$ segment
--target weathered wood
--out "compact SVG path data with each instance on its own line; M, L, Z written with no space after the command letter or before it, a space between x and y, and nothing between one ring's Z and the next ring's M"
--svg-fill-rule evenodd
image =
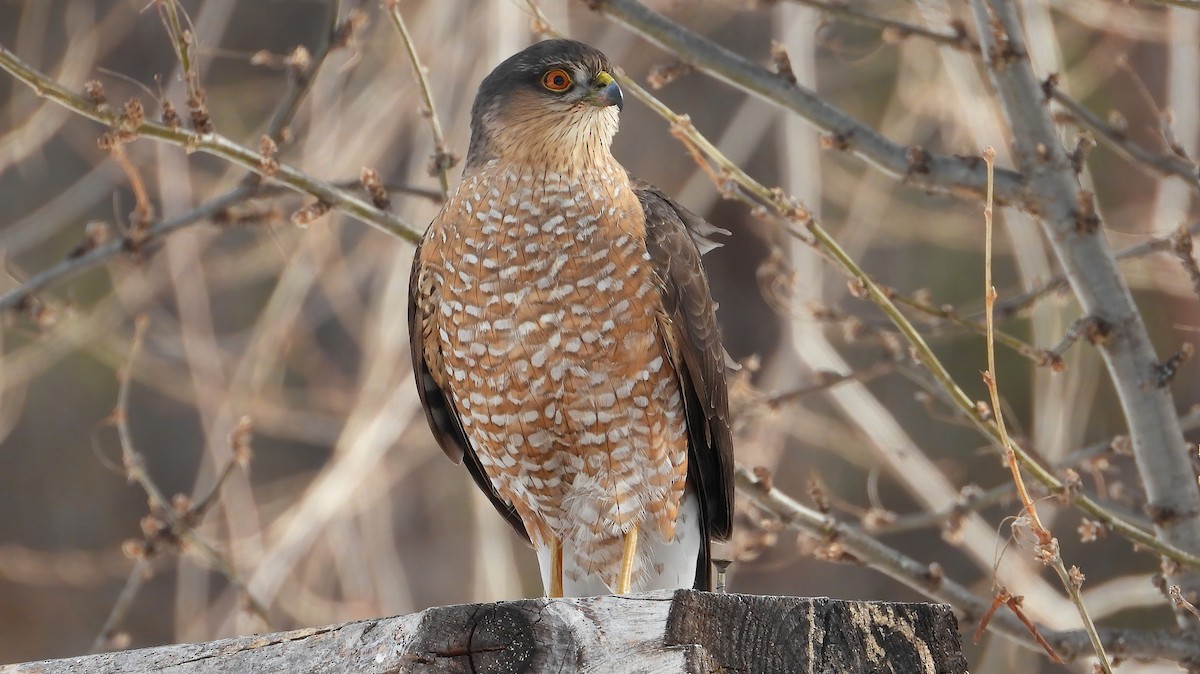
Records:
M619 674L627 672L819 672L823 674L955 674L966 672L954 616L948 606L706 593L680 591L627 596L556 600L541 599L432 608L416 614L279 633L13 665L0 667L0 674L108 674L120 672L163 672L173 674L300 672L388 673L425 672L467 673L588 672Z
M707 657L725 669L750 672L814 672L842 674L875 672L948 674L968 671L957 632L957 620L948 606L931 604L839 601L833 599L681 592L676 595L668 617L665 638L666 646L700 644Z

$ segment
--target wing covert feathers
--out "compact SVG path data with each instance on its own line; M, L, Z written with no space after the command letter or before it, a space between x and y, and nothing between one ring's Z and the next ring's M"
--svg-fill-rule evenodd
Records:
M662 283L661 293L667 342L680 377L689 419L689 470L700 496L710 536L724 540L730 536L733 504L733 466L732 437L728 408L725 355L706 276L700 261L701 251L716 246L707 236L725 231L706 222L651 185L639 181L634 184L645 215L646 239L651 261Z

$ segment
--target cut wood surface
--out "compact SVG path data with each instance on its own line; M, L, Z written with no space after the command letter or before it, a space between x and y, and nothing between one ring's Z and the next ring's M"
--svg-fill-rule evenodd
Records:
M416 614L284 632L4 666L0 674L106 674L120 672L168 672L172 674L299 672L393 673L422 672L520 673L525 672L590 672L616 674L639 672L786 672L928 674L966 673L954 614L946 605L843 601L830 599L707 593L683 590L635 595L553 600L539 599L431 608Z

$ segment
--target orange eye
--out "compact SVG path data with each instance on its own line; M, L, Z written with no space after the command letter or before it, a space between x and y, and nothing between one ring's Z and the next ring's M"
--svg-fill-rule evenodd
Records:
M542 79L542 83L545 88L553 92L561 92L565 91L571 86L572 82L570 75L565 70L559 69L554 69L547 72Z

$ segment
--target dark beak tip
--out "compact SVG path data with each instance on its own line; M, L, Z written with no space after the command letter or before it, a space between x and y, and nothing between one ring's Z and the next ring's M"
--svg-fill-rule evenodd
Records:
M608 105L615 105L619 111L623 109L623 93L618 83L614 81L605 86L601 91L599 99Z

